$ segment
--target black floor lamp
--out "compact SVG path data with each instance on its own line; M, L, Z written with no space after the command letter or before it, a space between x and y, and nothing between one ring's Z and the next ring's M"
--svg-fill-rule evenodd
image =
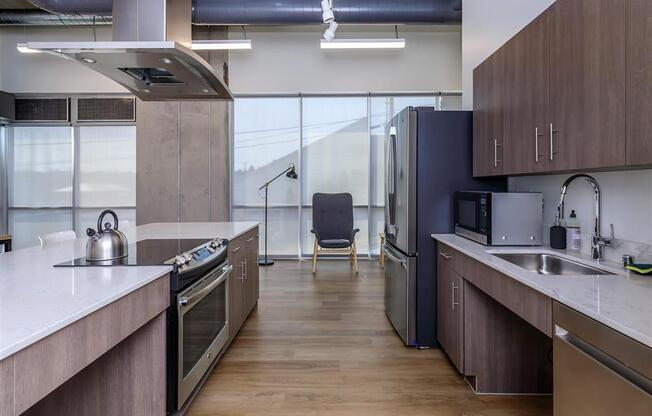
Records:
M262 186L257 191L265 190L265 203L264 230L265 234L264 249L264 258L259 260L259 265L264 266L269 266L274 264L274 260L268 259L268 252L267 250L268 240L268 187L272 182L280 177L285 174L287 178L296 179L298 178L298 176L295 169L295 165L291 163L287 169L280 173L272 179L267 182Z

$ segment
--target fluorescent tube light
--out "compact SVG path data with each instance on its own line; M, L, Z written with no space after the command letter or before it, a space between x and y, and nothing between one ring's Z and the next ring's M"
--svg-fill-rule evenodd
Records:
M245 50L252 49L252 44L251 40L194 40L191 45L191 49L196 50Z
M41 53L41 51L33 49L28 48L26 43L18 43L16 47L19 52L27 54L30 53Z
M321 40L321 49L398 49L405 48L406 44L405 39L396 39L392 38L390 39L347 39Z

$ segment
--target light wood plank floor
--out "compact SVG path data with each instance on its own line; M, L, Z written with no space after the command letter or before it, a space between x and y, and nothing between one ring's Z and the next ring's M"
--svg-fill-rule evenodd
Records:
M475 396L441 350L419 350L405 347L393 330L384 313L384 282L377 262L360 261L360 274L356 277L346 261L320 260L317 275L312 275L310 262L282 261L267 269L261 268L260 303L209 378L190 409L190 415L410 415L552 415L552 397L500 396Z

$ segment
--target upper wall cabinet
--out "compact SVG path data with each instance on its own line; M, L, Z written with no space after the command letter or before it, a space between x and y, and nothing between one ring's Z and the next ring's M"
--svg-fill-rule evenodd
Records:
M502 171L489 171L480 167L492 163L492 155L480 147L474 150L476 176L510 175L590 169L602 169L632 165L652 164L652 122L648 111L652 103L652 44L649 40L651 35L652 5L649 0L559 0L502 47L505 76L502 85L474 84L474 99L479 96L481 107L487 89L504 88L502 106L493 113L502 115ZM482 136L484 129L475 129L481 137L474 137L474 143L485 143L489 138ZM495 59L493 55L476 69ZM474 116L474 121L479 121L482 113Z
M627 87L627 162L632 165L652 164L652 8L652 0L626 0L626 24Z
M626 165L625 127L625 35L624 0L559 0L550 7L550 59L549 63L550 81L550 91L549 98L551 127L549 132L551 143L550 170L588 169Z

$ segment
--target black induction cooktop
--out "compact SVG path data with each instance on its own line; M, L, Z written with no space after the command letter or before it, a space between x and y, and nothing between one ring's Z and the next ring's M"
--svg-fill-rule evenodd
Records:
M182 253L190 251L206 243L209 239L150 239L140 241L136 243L128 245L128 256L121 259L105 261L88 261L86 257L82 257L55 265L54 267L86 267L109 266L133 266L164 265L169 260Z

